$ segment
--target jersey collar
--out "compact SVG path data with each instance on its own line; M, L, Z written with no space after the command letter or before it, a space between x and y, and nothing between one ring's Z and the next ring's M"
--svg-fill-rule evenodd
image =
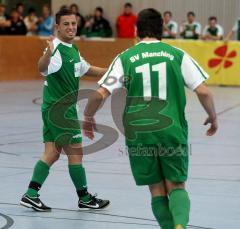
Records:
M137 44L145 43L145 44L158 43L162 41L158 40L150 40L152 41L148 40L150 41L141 41Z

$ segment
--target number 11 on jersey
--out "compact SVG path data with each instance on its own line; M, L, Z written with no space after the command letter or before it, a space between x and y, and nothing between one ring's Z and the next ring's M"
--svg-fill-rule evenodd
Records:
M166 62L164 62L152 66L152 68L150 68L150 64L149 63L139 66L135 68L136 73L140 73L142 74L143 82L143 93L144 99L150 98L152 97L151 82L151 71L156 72L158 72L158 82L159 99L162 100L166 100L167 98L167 88L166 69Z

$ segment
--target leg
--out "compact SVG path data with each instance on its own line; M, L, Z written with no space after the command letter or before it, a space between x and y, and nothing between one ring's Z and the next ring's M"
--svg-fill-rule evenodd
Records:
M41 158L41 160L47 164L50 168L54 163L55 162L59 159L61 152L62 148L58 146L54 145L56 144L52 142L48 142L46 143L45 144L45 149L44 153Z
M161 161L166 181L165 181L167 192L169 196L169 208L173 218L175 228L180 229L186 229L189 219L190 205L190 201L187 193L185 189L185 181L187 180L188 170L188 156L187 145L171 144L165 146L165 151L163 151L168 153L161 157Z
M81 143L79 143L77 144L67 145L63 147L64 150L68 158L68 164L69 172L70 176L78 194L79 198L85 200L85 201L89 201L90 197L87 190L87 182L85 170L82 164L82 161L83 155Z
M56 148L53 142L47 142L49 143L45 143L45 150L43 155L40 160L36 163L33 173L32 178L27 191L27 195L31 197L36 197L39 190L46 179L49 173L50 166L56 161L57 161L60 155L59 149Z
M60 148L56 148L53 142L47 142L49 143L45 143L45 151L43 155L40 160L36 163L33 173L32 178L27 191L25 195L22 198L20 202L23 206L30 207L38 211L49 211L52 209L44 205L38 197L38 192L46 179L49 173L49 169L52 164L56 161L57 161L60 155Z
M103 208L109 205L110 202L107 200L100 200L88 193L87 186L87 182L85 170L82 164L82 160L83 156L82 147L80 143L77 144L67 145L63 147L64 150L67 155L68 159L69 167L69 173L72 180L76 189L77 193L79 197L79 208L82 209L89 209L93 208L98 209Z
M166 181L166 184L169 195L169 207L173 217L176 228L182 228L186 229L187 228L187 224L189 220L190 206L190 200L187 192L185 189L185 183Z
M169 203L166 190L165 183L163 180L162 182L161 182L157 184L149 185L149 187L152 197L152 209L153 213L159 224L162 229L173 229L174 227L172 216L169 210Z
M161 228L164 229L173 229L173 224L172 217L169 210L167 193L163 177L163 174L159 158L157 157L158 147L155 145L145 145L139 146L135 146L129 146L128 149L129 156L132 173L134 177L135 181L137 185L148 185L152 196L152 205L151 203L153 213Z

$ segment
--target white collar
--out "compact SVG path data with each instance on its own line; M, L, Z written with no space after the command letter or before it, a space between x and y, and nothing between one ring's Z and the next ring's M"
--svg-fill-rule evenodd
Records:
M144 43L148 44L153 43L158 43L162 41L158 40L147 40L149 41L145 40L146 41L143 40L141 41L137 44Z

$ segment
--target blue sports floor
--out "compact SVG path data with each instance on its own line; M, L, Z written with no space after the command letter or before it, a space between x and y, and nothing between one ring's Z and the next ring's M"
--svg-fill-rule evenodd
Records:
M27 81L29 82L0 83L0 90L0 187L0 228L23 229L53 229L57 228L106 229L144 229L159 228L153 217L150 207L150 197L147 187L137 187L132 177L127 156L124 152L124 139L113 123L110 108L110 99L96 117L97 122L101 124L101 128L108 137L99 143L102 150L86 155L84 162L87 173L89 192L98 193L99 197L110 199L111 205L104 210L100 211L81 212L77 210L77 196L68 174L67 159L65 155L53 166L49 176L40 193L42 201L53 208L52 213L39 213L20 206L19 202L28 185L32 172L35 163L43 152L43 145L41 141L41 130L42 126L40 109L42 86L42 81ZM190 129L190 145L191 151L189 180L187 184L191 199L191 216L189 228L201 229L238 229L240 224L240 89L229 87L209 87L215 96L216 108L219 114L219 131L214 137L205 137L206 127L202 125L206 117L194 93L187 91L188 105L186 111ZM95 88L97 84L93 81L82 81L81 89ZM81 101L80 106L80 114L83 105L86 101ZM90 141L84 139L84 145L89 145ZM96 134L96 140L101 139L101 134Z

